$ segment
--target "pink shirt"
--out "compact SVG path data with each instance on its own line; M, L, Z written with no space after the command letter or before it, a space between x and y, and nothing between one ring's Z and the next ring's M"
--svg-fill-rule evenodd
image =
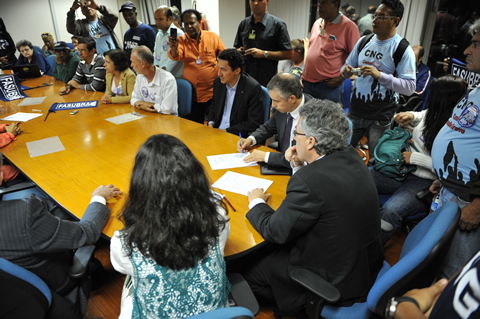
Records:
M314 24L311 31L310 42L303 73L303 78L308 81L314 83L340 76L340 70L349 54L353 49L355 45L360 38L359 30L355 23L339 13L339 16L326 25L323 36L321 33L321 29L324 23L324 19L318 19Z

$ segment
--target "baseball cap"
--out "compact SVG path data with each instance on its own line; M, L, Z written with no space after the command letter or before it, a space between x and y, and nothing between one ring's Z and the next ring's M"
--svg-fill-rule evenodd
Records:
M54 46L54 50L64 50L68 48L70 48L68 44L67 43L63 41L58 41L60 42L56 42Z
M130 10L135 9L136 11L136 7L134 3L130 1L128 1L123 3L120 10L119 11L119 12L123 12L125 10Z

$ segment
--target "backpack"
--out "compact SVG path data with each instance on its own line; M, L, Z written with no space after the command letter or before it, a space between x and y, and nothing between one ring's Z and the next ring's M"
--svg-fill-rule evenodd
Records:
M406 150L411 145L418 153L418 150L410 140L412 136L410 132L401 127L396 127L392 130L389 129L385 131L383 136L379 140L377 145L374 151L375 161L374 169L387 177L393 178L398 181L404 181L408 175L408 174L416 170L416 165L406 164L402 162L402 151Z
M407 41L404 37L399 43L396 50L393 55L394 65L395 63L395 69L394 76L398 75L397 74L396 69L401 60L406 49L408 48L409 44L408 39ZM358 56L362 50L368 42L372 39L375 34L373 33L363 37L360 42L358 48Z

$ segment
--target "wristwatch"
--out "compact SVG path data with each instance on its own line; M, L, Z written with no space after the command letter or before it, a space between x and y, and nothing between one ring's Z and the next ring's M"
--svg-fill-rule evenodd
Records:
M395 315L397 309L397 305L400 303L405 302L409 302L414 303L420 310L420 307L418 303L414 298L404 296L402 297L392 297L387 304L384 315L385 319L393 319Z
M268 51L265 50L264 53L264 58L268 58Z

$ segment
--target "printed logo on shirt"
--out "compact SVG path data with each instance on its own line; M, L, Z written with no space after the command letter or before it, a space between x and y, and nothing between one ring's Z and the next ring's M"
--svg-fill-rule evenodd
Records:
M463 111L459 117L458 119L458 123L461 127L468 128L472 127L475 123L478 116L479 110L479 109L476 105L472 105L463 110Z
M133 36L133 40L141 41L140 40L142 39L138 36Z
M144 98L147 98L149 95L148 89L145 87L144 86L141 90L142 94Z
M156 54L155 58L158 62L159 61L161 60L161 56L157 55Z
M124 49L133 49L137 47L138 47L138 43L131 41L124 41Z
M167 41L165 41L162 46L163 50L164 51L168 51L170 47L169 46L169 42Z

